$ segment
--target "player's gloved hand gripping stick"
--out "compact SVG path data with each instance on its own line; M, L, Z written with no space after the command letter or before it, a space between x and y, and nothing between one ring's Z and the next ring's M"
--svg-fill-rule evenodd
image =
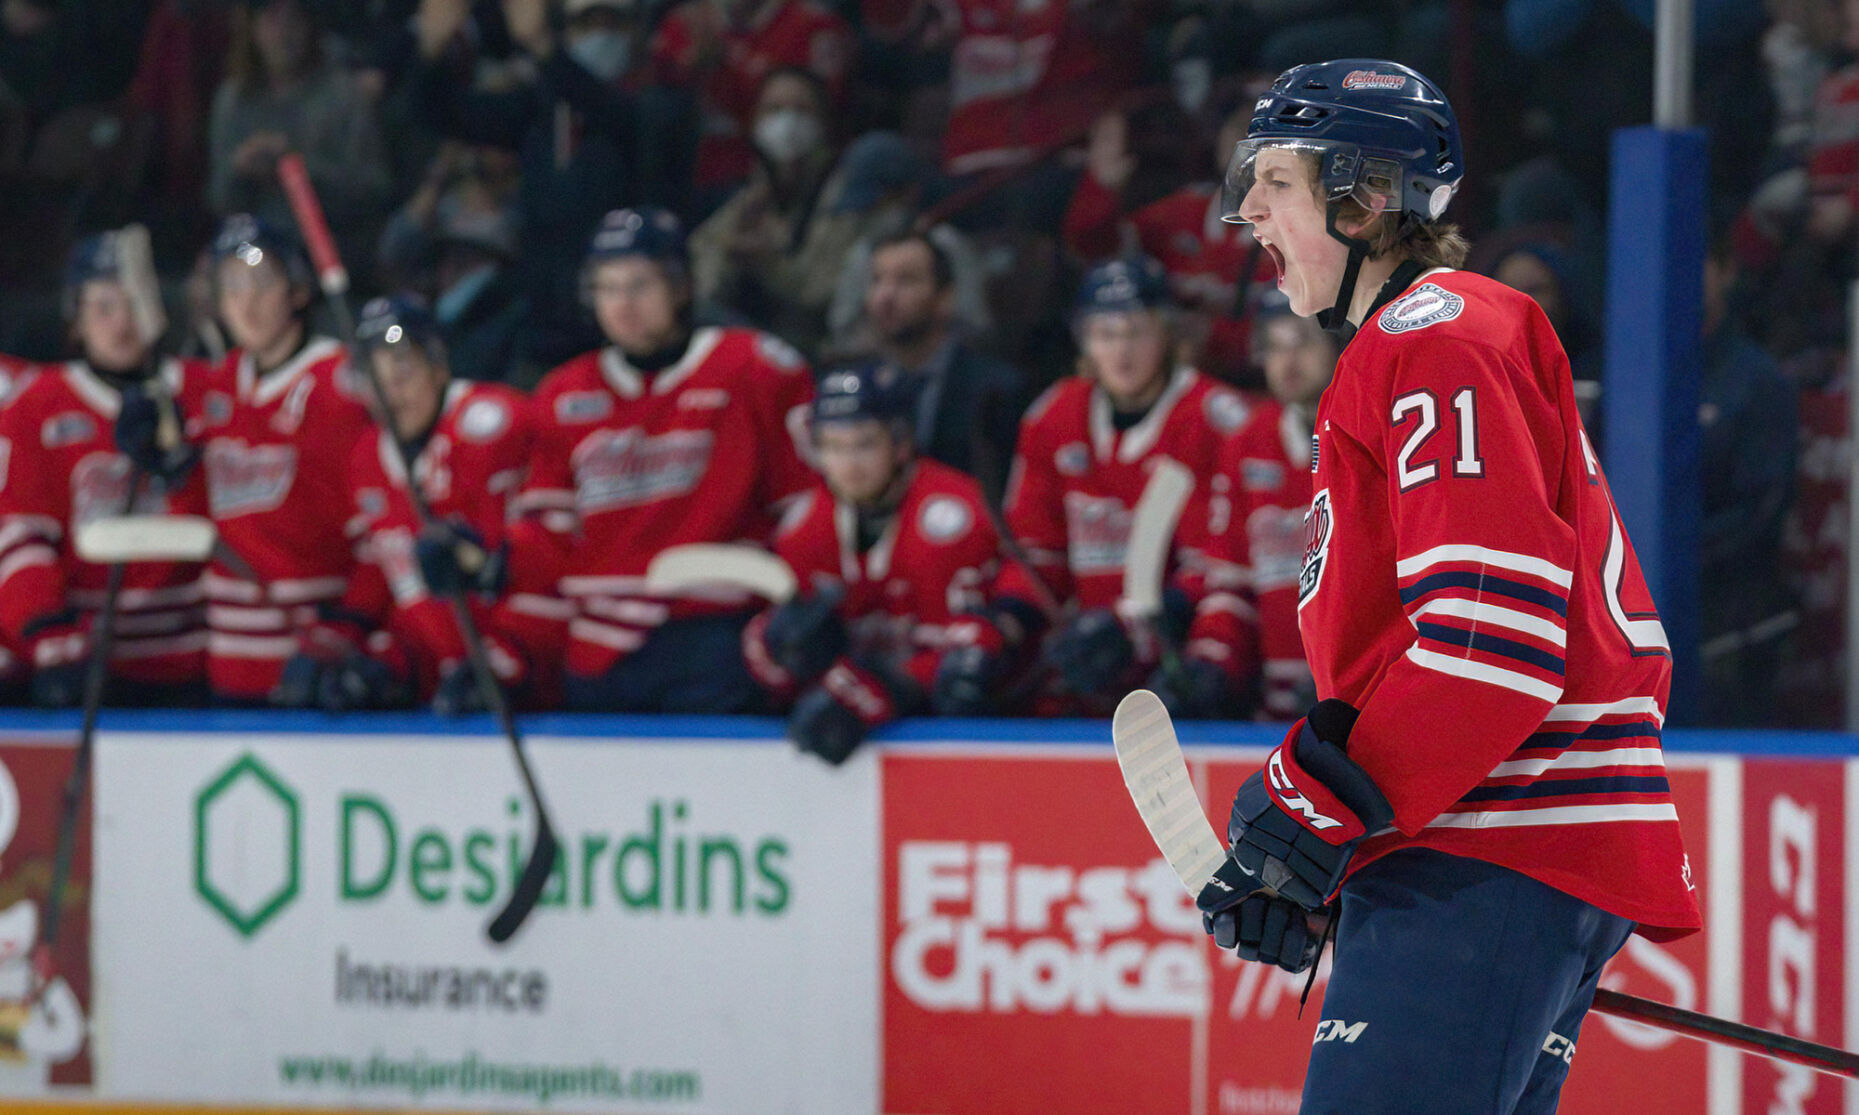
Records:
M463 593L456 584L446 595L465 647L468 662L485 707L494 713L502 726L537 822L530 856L506 903L487 928L487 937L500 944L513 935L537 903L550 874L559 848L549 816L526 756L522 740ZM293 152L278 160L278 175L317 272L319 286L328 298L345 343L353 346L355 327L345 299L349 279L330 234L301 156ZM390 413L382 386L370 362L362 360L359 367L382 414ZM408 492L424 532L436 522L418 486L409 479ZM474 574L485 557L483 549L477 549L477 562L460 553L458 563L464 574ZM410 478L416 474L399 439L391 439L401 454L404 472Z
M1152 692L1138 689L1125 697L1114 714L1112 731L1117 757L1131 798L1156 844L1189 895L1240 893L1247 878L1226 851L1203 813L1166 708ZM1859 1054L1602 988L1595 993L1592 1009L1692 1038L1849 1078L1859 1078ZM1291 916L1305 911L1287 898L1261 890L1226 907L1235 912L1231 930L1236 938L1256 910L1259 937L1265 939L1268 920L1279 927L1285 955L1302 955L1296 922L1303 921L1304 940L1308 941L1308 919ZM1221 947L1231 947L1221 936L1223 922L1215 914L1208 925ZM1311 878L1327 878L1320 863L1306 863ZM1282 906L1246 906L1253 897L1264 897ZM1321 740L1326 713L1311 732ZM1347 865L1346 858L1329 870L1338 875ZM1310 718L1298 726L1300 738ZM1265 858L1254 871L1263 871ZM1280 859L1290 871L1290 860Z

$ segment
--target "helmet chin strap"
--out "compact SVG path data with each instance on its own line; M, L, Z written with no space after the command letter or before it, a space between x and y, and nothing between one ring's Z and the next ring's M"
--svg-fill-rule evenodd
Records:
M1326 230L1329 236L1341 243L1348 249L1348 258L1335 303L1331 308L1317 312L1316 316L1320 327L1338 338L1341 345L1346 345L1356 332L1356 327L1348 321L1348 310L1352 301L1360 269L1370 250L1370 244L1364 240L1344 234L1337 226L1338 204L1333 201L1326 204Z

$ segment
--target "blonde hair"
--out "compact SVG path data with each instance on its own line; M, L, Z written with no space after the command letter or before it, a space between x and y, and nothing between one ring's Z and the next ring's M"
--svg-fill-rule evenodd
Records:
M1420 264L1425 268L1463 268L1470 250L1469 242L1456 223L1411 221L1402 213L1373 213L1352 195L1338 200L1337 225L1364 225L1358 238L1369 242L1368 258L1375 261L1397 251L1403 258ZM1327 201L1321 189L1320 158L1314 153L1300 152L1301 160L1308 169L1312 192L1320 203Z

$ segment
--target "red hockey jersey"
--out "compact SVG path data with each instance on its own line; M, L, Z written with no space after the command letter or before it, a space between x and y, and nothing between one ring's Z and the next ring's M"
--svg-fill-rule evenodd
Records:
M0 628L13 646L28 647L27 628L69 607L89 616L102 606L109 567L78 560L73 550L72 535L81 524L125 512L133 466L115 449L114 424L121 405L121 394L80 361L46 367L0 414ZM161 685L197 682L203 674L205 639L199 564L138 562L127 565L117 607L111 672L124 679ZM142 480L133 509L139 513L205 513L197 468L173 491L155 477ZM167 360L159 372L171 392L184 395L189 382L209 373L205 364ZM48 645L45 666L68 660Z
M1662 759L1660 735L1671 672L1670 651L1606 482L1577 415L1567 359L1548 321L1532 300L1477 274L1431 271L1364 325L1343 353L1318 411L1314 489L1300 579L1299 620L1319 693L1361 709L1347 748L1394 805L1396 831L1364 841L1352 869L1398 848L1425 846L1510 867L1664 936L1693 930L1701 923Z
M854 34L843 18L811 0L792 0L761 6L745 27L729 25L717 0L689 0L667 12L655 31L650 50L655 80L668 86L698 89L701 128L693 180L699 187L713 187L743 180L756 160L748 136L762 82L772 70L799 66L821 79L834 103L840 100L852 61Z
M347 472L356 443L375 429L349 376L344 349L332 339L314 338L288 362L260 377L250 356L235 350L202 389L184 401L190 435L201 444L209 507L222 540L249 570L215 560L206 572L209 683L217 697L249 702L265 700L297 645L297 632L314 621L315 604L342 596L353 562L344 527L349 508Z
M646 596L643 576L653 555L672 545L703 542L766 542L787 502L814 485L815 475L802 458L813 379L804 360L785 342L750 329L698 328L683 359L651 376L631 367L612 347L582 355L549 373L536 391L537 448L518 508L529 521L514 539L513 555L543 577L559 573L561 594L576 606L569 630L566 669L579 676L597 676L643 643L649 631L671 618L742 610L751 603L746 593L705 591L674 599Z
M841 583L847 592L837 611L847 624L851 654L879 661L929 691L946 646L948 627L963 613L980 611L998 562L999 540L987 514L979 484L964 473L923 457L917 461L897 512L876 543L862 555L857 551L855 510L836 501L822 483L791 509L777 533L773 548L793 569L801 586Z
M1297 585L1304 549L1304 518L1311 499L1311 432L1282 403L1262 401L1245 427L1224 447L1219 475L1226 487L1214 497L1206 556L1206 595L1200 603L1188 645L1189 654L1219 663L1243 686L1260 679L1260 713L1270 719L1293 720L1308 710L1315 689L1298 630Z
M1060 602L1075 600L1081 608L1112 607L1120 598L1131 516L1156 461L1166 455L1190 469L1197 481L1175 531L1174 579L1194 600L1199 598L1200 555L1206 539L1209 501L1222 444L1246 423L1250 409L1240 395L1193 370L1179 367L1147 415L1127 431L1116 430L1109 398L1086 376L1071 377L1057 384L1036 401L1023 418L1006 499L1006 522L1033 568L1012 561L1002 568L998 592L1037 604L1043 596L1027 579L1037 574Z
M429 699L444 670L466 656L450 603L430 593L413 552L420 525L398 449L384 429L356 444L349 472L351 499L348 529L361 562L340 602L344 611L392 633L410 658L423 699ZM494 550L508 540L508 510L525 477L533 450L535 428L528 398L503 385L454 381L448 386L435 429L412 464L428 509L436 520L465 522ZM519 564L511 569L506 595L492 606L473 600L473 617L481 632L510 641L532 668L543 670L559 657L569 609L549 584L539 583Z
M1084 259L1107 259L1135 247L1158 261L1168 274L1171 290L1181 305L1204 316L1208 334L1201 343L1199 368L1229 383L1246 375L1251 367L1251 320L1240 303L1236 278L1250 268L1259 287L1270 283L1275 273L1271 262L1258 248L1249 226L1222 221L1224 209L1220 188L1211 182L1191 185L1134 211L1123 213L1119 197L1087 173L1081 177L1065 216L1063 230L1068 246ZM1135 244L1126 244L1125 228Z

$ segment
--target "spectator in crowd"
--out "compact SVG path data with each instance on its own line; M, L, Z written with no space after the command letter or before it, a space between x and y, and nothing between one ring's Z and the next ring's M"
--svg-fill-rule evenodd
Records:
M1602 362L1600 339L1583 308L1585 303L1568 253L1558 244L1544 239L1531 238L1514 242L1497 253L1487 272L1500 282L1530 296L1545 313L1569 357L1576 398L1583 422L1597 446L1601 443L1600 405Z
M452 374L474 381L512 381L527 387L534 380L518 372L523 330L530 309L514 269L519 240L518 169L513 155L500 149L449 143L442 147L420 188L390 219L382 238L380 256L382 271L399 275L404 285L430 294Z
M291 209L275 174L279 157L291 152L300 153L346 260L365 263L389 189L385 153L372 104L358 90L351 75L325 60L313 10L302 0L247 0L234 11L233 42L226 75L213 100L210 130L210 203L215 214L251 213L279 227L289 227Z
M1772 698L1781 639L1788 629L1791 604L1780 565L1781 539L1795 475L1798 418L1794 388L1777 371L1774 360L1744 334L1730 307L1737 271L1726 245L1718 243L1706 263L1703 368L1699 387L1703 518L1700 533L1700 632L1705 673L1703 722L1715 725L1757 725L1773 722Z
M979 624L973 641L984 652L960 657L949 665L939 686L942 693L986 693L1014 672L1015 657L1031 647L1048 621L1061 620L1044 650L1050 682L1033 707L1043 715L1107 715L1118 696L1145 681L1161 660L1163 642L1185 629L1203 591L1202 555L1220 449L1248 420L1248 408L1238 394L1174 360L1173 308L1164 271L1153 259L1134 257L1110 261L1086 273L1073 314L1084 372L1049 389L1023 417L1007 500L1006 522L1030 567L1011 562L1003 568L988 624ZM1196 481L1170 541L1165 582L1168 614L1157 621L1119 609L1132 512L1152 473L1163 457L1185 466Z
M914 394L913 439L921 454L976 477L993 506L1001 504L1020 416L1030 393L1024 376L1015 367L972 346L957 323L955 274L950 255L932 234L905 230L880 239L871 251L871 276L863 304L878 356L906 373Z
M676 205L687 188L689 143L695 127L690 98L674 91L639 86L614 22L632 18L631 8L602 0L571 0L563 6L567 21L559 39L549 22L549 0L510 0L503 8L512 38L537 69L535 80L506 90L475 89L459 72L459 46L466 41L470 0L422 0L416 21L420 61L414 72L414 96L429 124L444 136L516 152L520 161L522 250L518 264L523 292L532 311L525 356L543 368L560 362L597 341L579 296L578 275L587 233L613 207L634 203Z
M816 352L827 331L827 314L843 263L853 244L873 225L899 225L908 217L884 204L884 180L869 159L840 159L829 132L829 103L825 86L806 69L784 68L772 72L763 84L754 119L753 140L759 161L746 184L692 234L691 245L697 299L725 306L808 352Z
M182 397L189 436L202 450L209 507L223 545L209 565L204 581L208 610L207 671L216 701L238 705L267 704L317 610L340 599L354 564L344 530L347 514L347 469L354 446L373 426L347 368L348 353L336 340L312 334L308 315L315 294L309 261L295 239L259 218L240 213L225 221L212 245L214 294L233 348L212 378Z
M0 412L0 442L10 453L0 500L0 646L15 648L31 667L31 698L43 707L73 707L81 702L95 627L110 569L77 558L73 536L87 523L130 513L198 513L202 508L193 455L177 445L162 449L155 442L161 398L185 389L209 370L202 364L161 359L153 353L154 338L138 320L120 232L105 232L80 242L66 269L65 309L78 357L47 367ZM158 705L196 704L205 699L200 574L197 563L137 562L125 567L107 676L111 702Z
M589 300L610 346L583 354L547 375L536 391L538 445L519 507L531 526L514 540L511 560L546 584L556 579L575 609L568 631L563 695L571 710L738 713L760 707L763 698L740 653L742 629L752 614L747 594L709 588L655 594L643 581L650 559L668 547L690 543L764 543L782 510L814 482L802 450L812 378L802 357L780 339L748 329L693 326L689 255L681 225L667 210L626 210L609 213L589 245L585 270Z
M924 710L941 661L969 623L962 616L983 609L985 588L994 580L999 542L974 479L940 463L916 457L913 433L915 390L904 370L875 362L827 373L814 400L812 430L823 479L784 520L774 542L775 551L792 569L803 591L757 618L744 631L744 656L753 674L779 703L789 705L788 736L802 749L837 766L876 726Z
M1261 299L1254 337L1255 360L1262 368L1271 397L1258 405L1243 429L1223 447L1219 471L1212 480L1205 588L1178 669L1161 669L1150 685L1176 715L1294 720L1316 701L1315 684L1304 655L1297 619L1298 579L1304 556L1306 515L1312 498L1311 457L1317 404L1332 375L1339 352L1337 341L1312 319L1295 316L1284 297L1276 291Z
M1191 351L1185 357L1205 372L1230 383L1244 382L1250 375L1249 323L1244 313L1248 293L1258 281L1269 284L1274 277L1270 261L1247 227L1221 221L1221 193L1226 161L1245 132L1252 106L1235 107L1223 120L1213 146L1210 172L1188 184L1132 146L1145 117L1173 109L1173 104L1132 113L1113 111L1100 116L1092 128L1086 172L1080 179L1063 222L1067 246L1083 260L1101 261L1133 247L1163 263L1181 313L1182 329Z
M780 69L798 69L811 73L824 88L823 118L841 107L853 56L853 31L837 13L813 0L685 0L668 11L654 33L650 47L654 79L666 85L696 91L701 109L701 138L693 177L699 201L696 216L705 216L744 181L757 163L753 134L768 77Z
M356 443L349 468L349 531L359 562L341 599L302 637L278 688L278 703L295 707L314 705L333 711L399 706L418 699L444 715L484 708L447 595L465 591L487 660L513 704L535 706L548 702L566 616L550 585L526 584L526 570L509 568L506 511L526 472L535 434L527 399L509 387L452 379L438 322L416 296L403 294L373 300L363 309L356 346L385 401L379 432ZM418 504L410 493L407 463L420 492Z

